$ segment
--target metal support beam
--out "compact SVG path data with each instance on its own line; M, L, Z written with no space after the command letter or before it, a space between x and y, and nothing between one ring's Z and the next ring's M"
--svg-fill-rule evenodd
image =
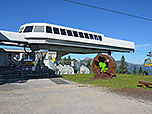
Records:
M108 55L112 56L111 55L111 51L108 51Z

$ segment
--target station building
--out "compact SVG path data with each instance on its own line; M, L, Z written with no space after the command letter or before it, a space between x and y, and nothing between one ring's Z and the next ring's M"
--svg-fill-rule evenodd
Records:
M25 53L25 51L21 49L14 49L0 48L0 67L5 66L9 66L15 64L16 62L14 59L14 57L16 54Z

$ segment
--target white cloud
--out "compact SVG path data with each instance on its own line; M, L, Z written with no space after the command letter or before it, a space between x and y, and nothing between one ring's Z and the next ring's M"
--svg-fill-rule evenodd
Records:
M152 47L152 44L140 44L138 45L137 43L136 48L137 48L150 47Z

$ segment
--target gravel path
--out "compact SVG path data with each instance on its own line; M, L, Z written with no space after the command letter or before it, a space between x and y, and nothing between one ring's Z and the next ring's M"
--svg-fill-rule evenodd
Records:
M14 83L2 85L0 87L0 113L3 114L151 114L152 112L152 102L138 100L132 97L127 96L113 92L111 92L107 89L105 88L93 87L85 87L74 83L66 84L57 84L52 81L53 80L47 79L39 79L35 80L30 80L24 83Z

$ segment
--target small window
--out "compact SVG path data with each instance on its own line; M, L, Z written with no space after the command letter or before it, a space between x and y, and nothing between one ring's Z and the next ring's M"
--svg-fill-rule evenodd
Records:
M32 32L33 26L26 26L25 30L24 28L24 33L27 32Z
M91 34L89 34L90 38L90 39L94 39L93 35Z
M48 26L46 26L46 33L52 33L52 28Z
M85 38L89 39L89 35L86 33L84 33Z
M44 26L35 26L34 31L35 32L44 32Z
M67 30L68 37L69 36L73 36L72 33L72 31L71 30Z
M79 32L79 34L80 38L84 38L84 36L82 32Z
M22 33L22 32L24 28L25 27L23 27L19 29L18 33Z
M77 37L78 37L78 35L77 31L73 31L74 36Z
M59 29L54 27L53 28L54 34L60 34L59 31Z
M102 36L98 35L100 41L102 41Z
M60 29L61 33L61 35L66 35L66 33L65 29Z
M96 35L94 35L95 40L99 40L99 37Z

